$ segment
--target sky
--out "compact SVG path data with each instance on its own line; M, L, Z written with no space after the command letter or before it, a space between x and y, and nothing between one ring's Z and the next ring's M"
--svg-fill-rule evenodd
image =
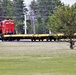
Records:
M66 4L70 4L71 5L75 3L76 1L76 0L60 0Z
M76 1L76 0L60 0L66 4L70 4L71 5L75 3ZM24 0L26 4L27 7L31 2L33 0Z

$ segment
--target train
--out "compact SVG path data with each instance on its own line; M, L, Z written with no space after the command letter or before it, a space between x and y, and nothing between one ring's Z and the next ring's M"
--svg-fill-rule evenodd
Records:
M55 41L61 39L65 39L68 37L63 34L16 34L15 31L15 25L14 20L8 19L10 20L6 20L0 21L0 40L5 41L12 41L17 40L18 41L22 39L30 39L32 41L38 41L36 40L41 41L45 41L43 40L50 41Z

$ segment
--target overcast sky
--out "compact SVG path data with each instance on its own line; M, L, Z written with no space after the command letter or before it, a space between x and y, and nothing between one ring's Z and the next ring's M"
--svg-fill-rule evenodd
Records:
M71 5L75 3L76 1L76 0L60 0L66 4L70 4ZM28 5L29 5L32 0L24 0L27 6Z
M71 5L75 3L76 1L76 0L60 0L66 4L70 4Z

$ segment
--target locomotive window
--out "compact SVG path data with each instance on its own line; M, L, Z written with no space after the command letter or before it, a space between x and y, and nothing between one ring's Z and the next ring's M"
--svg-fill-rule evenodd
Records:
M2 26L2 23L0 23L0 26Z
M15 24L12 22L6 22L6 24Z
M6 22L6 24L9 24L9 22Z
M13 22L9 22L11 24L15 24Z

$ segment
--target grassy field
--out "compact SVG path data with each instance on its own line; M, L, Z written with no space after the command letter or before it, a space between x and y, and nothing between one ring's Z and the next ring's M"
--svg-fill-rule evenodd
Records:
M59 43L55 42L0 42L0 75L76 75L76 47L74 50L70 50L69 47L69 43L61 42L63 43L57 42Z

